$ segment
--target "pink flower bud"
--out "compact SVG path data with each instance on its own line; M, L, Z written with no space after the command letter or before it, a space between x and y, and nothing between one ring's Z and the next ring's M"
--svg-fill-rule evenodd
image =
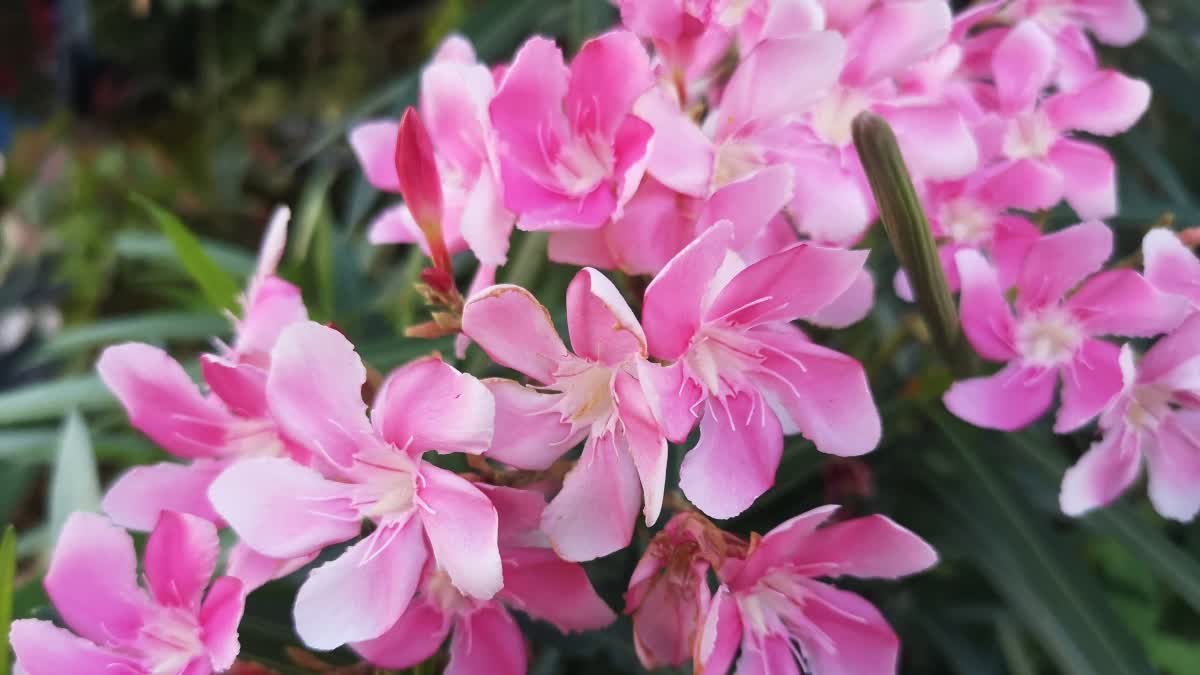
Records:
M409 107L403 115L398 132L395 153L395 165L401 193L415 221L428 241L430 252L436 268L450 270L449 257L441 230L442 208L442 193L439 173L430 137L420 117L414 108Z

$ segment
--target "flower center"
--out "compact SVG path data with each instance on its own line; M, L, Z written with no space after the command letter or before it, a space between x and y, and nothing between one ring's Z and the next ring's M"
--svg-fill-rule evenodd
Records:
M427 580L424 589L424 593L429 602L441 610L442 614L453 614L472 609L474 605L473 600L465 596L453 585L448 575L442 569L437 569Z
M358 484L353 495L353 505L362 517L380 521L386 520L389 516L406 514L414 507L416 493L417 470L412 461L402 450L387 446L362 453L355 457Z
M1155 431L1171 409L1170 404L1174 394L1169 387L1162 385L1142 385L1134 388L1125 415L1127 423L1138 431Z
M1085 337L1082 329L1069 314L1059 309L1050 309L1025 319L1017 326L1016 334L1017 350L1029 365L1048 367L1061 365L1071 361Z
M717 189L735 181L763 166L764 162L761 150L758 145L732 137L720 145L717 150L712 181L712 189Z
M182 671L190 661L205 653L205 647L201 637L201 628L194 612L178 607L159 607L156 615L144 625L138 637L136 647L140 652L140 662L150 675L174 675Z
M556 373L554 386L564 395L556 407L564 419L569 419L577 428L597 424L606 424L612 416L614 409L612 397L612 382L614 374L611 369L601 364L580 360L566 366L579 369L573 372Z
M610 145L600 142L590 135L576 135L568 142L562 146L556 160L551 165L554 178L560 187L568 195L576 197L588 194L602 181L612 173L614 165L613 151Z
M274 422L268 418L243 418L230 425L226 434L226 451L231 456L240 458L249 457L272 457L285 455L285 444L279 436Z
M988 240L992 234L993 224L993 215L991 211L974 200L963 198L959 198L949 202L942 207L939 219L943 225L945 232L955 243L966 244L977 244Z
M748 383L744 382L744 373L754 370L763 361L756 342L736 332L709 325L696 338L685 357L685 362L691 375L700 383L709 396L719 396L749 387Z
M852 141L852 124L855 117L869 106L870 100L857 90L837 88L815 105L812 111L812 127L821 139L834 146L841 148L846 146Z
M1058 135L1045 114L1039 110L1020 114L1013 118L1006 131L1003 143L1003 151L1008 158L1015 160L1030 158L1040 158L1046 156Z

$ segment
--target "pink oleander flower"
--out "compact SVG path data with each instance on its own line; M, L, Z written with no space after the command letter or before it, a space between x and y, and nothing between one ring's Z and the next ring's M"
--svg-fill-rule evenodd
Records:
M503 378L484 381L496 399L496 432L487 456L518 468L540 470L549 467L558 457L586 438L583 453L566 477L561 490L545 510L541 527L560 555L571 561L584 561L610 553L630 544L639 503L647 525L655 523L661 511L667 464L667 443L646 402L636 376L637 364L646 357L646 340L639 322L611 281L594 269L586 268L577 273L567 290L567 322L573 351L567 351L546 310L525 288L503 284L482 290L469 299L463 313L463 331L497 363L526 375L539 384L527 387Z
M977 426L1011 431L1028 425L1051 407L1060 373L1062 381L1062 400L1054 427L1059 434L1076 429L1098 414L1123 387L1118 346L1094 338L1107 335L1150 337L1172 329L1182 320L1185 307L1181 300L1158 291L1141 276L1128 268L1099 272L1112 252L1112 232L1102 223L1093 220L1044 236L1029 249L1016 280L1015 317L992 268L976 250L962 250L955 258L962 285L960 312L964 335L981 357L1007 365L994 375L957 381L944 396L945 405L955 415Z
M1082 219L1107 218L1117 211L1114 161L1102 147L1070 138L1072 130L1108 136L1130 129L1147 109L1151 94L1148 84L1111 70L1097 70L1074 88L1043 96L1055 73L1057 65L1054 45L1042 30L1027 20L1009 30L991 54L995 101L989 102L997 111L980 122L976 130L989 163L983 171L986 182L982 190L992 203L1032 211L1050 208L1064 198Z
M229 670L239 651L237 628L243 613L244 595L241 581L225 575L210 583L220 550L216 529L210 522L185 514L163 510L146 543L142 567L145 589L138 587L136 553L131 536L101 516L82 512L71 514L60 535L43 586L69 631L47 621L27 619L13 622L9 637L16 659L17 671L32 675L100 674L113 675L158 675L164 673L202 675Z
M308 318L299 289L274 274L284 250L289 213L284 207L274 213L265 236L256 271L243 298L244 316L235 320L236 338L232 346L201 357L201 371L212 394L202 395L180 364L159 348L140 343L128 343L105 348L96 366L100 377L126 408L131 424L172 455L189 463L166 462L133 468L118 478L105 495L103 509L118 525L148 532L158 520L161 511L174 510L198 516L220 525L221 521L209 503L206 492L213 479L231 463L248 457L287 456L305 463L309 453L282 433L267 409L265 390L270 353L282 329Z
M464 478L420 459L426 451L482 453L492 440L494 403L491 394L477 380L432 357L416 360L390 374L376 395L368 421L361 395L367 372L351 344L337 331L308 321L286 328L273 349L266 391L271 413L286 433L328 463L330 477L283 457L254 458L235 463L214 481L208 492L214 508L250 548L269 557L286 558L315 554L326 546L356 538L367 520L375 529L332 561L313 570L298 593L295 608L296 630L305 643L316 649L331 649L345 643L379 637L404 613L418 585L426 559L426 537L438 565L462 592L480 599L490 599L503 584L497 542L497 513L487 497Z
M549 38L533 37L520 48L501 80L489 107L491 123L495 130L504 204L518 216L518 226L526 230L594 229L619 213L641 180L653 129L632 112L636 99L653 86L654 79L646 51L633 32L613 31L587 41L567 68L561 51Z
M1085 29L1093 34L1100 42L1114 46L1127 46L1140 38L1145 32L1147 25L1146 15L1137 0L1018 0L1003 11L1007 17L1030 19L1051 36L1059 36L1065 31L1073 29Z
M1125 344L1120 355L1122 389L1101 413L1100 426L1103 435L1064 476L1060 498L1063 512L1074 517L1109 504L1126 491L1141 472L1143 457L1147 469L1150 499L1159 515L1189 523L1200 510L1200 402L1200 315L1194 315L1178 328L1155 344L1135 366L1132 348Z
M839 508L830 504L789 519L756 542L745 560L729 560L719 573L722 584L714 596L694 651L695 670L713 675L728 673L740 645L737 672L782 675L798 673L798 664L811 675L880 674L896 672L899 640L878 610L861 596L838 589L817 579L845 576L894 579L923 571L937 563L937 553L917 535L878 514L818 528Z
M1200 259L1170 230L1159 228L1148 233L1143 241L1144 274L1147 280L1161 291L1186 298L1191 304L1191 313L1200 310Z
M745 543L717 528L705 518L694 513L680 513L673 517L666 527L655 536L632 574L625 597L625 613L632 616L634 644L640 661L646 669L681 665L691 657L695 637L708 610L711 598L708 582L708 570L719 568L727 556L745 556Z
M609 625L617 617L594 591L581 565L561 560L536 531L545 502L538 492L479 484L479 488L491 498L500 515L500 547L504 568L504 586L492 600L480 600L460 593L445 572L428 562L417 597L401 618L380 637L350 645L372 664L389 669L404 669L425 661L433 655L450 634L450 659L445 672L451 675L473 675L480 672L501 675L524 675L528 670L525 642L509 610L514 609L550 623L564 633L596 629Z
M493 134L488 117L488 106L495 92L495 83L489 67L478 62L471 44L461 37L453 35L443 43L421 75L420 116L428 130L441 191L440 226L448 252L452 254L469 247L484 265L499 266L505 263L514 216L504 208L493 149ZM393 194L402 191L396 156L399 123L379 120L363 123L351 131L349 139L368 181L376 188ZM383 211L370 226L369 238L372 243L418 243L427 254L432 254L428 241L405 203Z
M814 315L848 290L860 274L868 252L798 244L747 266L729 249L733 230L725 220L709 229L676 256L647 287L643 311L650 354L668 364L639 363L639 377L647 398L668 439L681 443L699 420L701 439L685 456L680 473L680 486L689 500L711 517L726 518L739 514L772 485L781 456L783 434L801 432L823 452L854 456L872 451L880 439L880 421L861 364L853 358L814 344L789 321Z
M696 92L692 85L702 80L730 46L731 36L726 27L714 20L711 0L670 0L648 3L635 0L616 0L623 26L640 37L652 43L662 71L659 76L671 84L679 101L688 101Z

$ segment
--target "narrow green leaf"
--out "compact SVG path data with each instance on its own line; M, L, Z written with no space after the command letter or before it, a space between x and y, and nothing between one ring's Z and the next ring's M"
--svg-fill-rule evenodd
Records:
M172 244L176 254L187 273L198 285L211 305L218 309L237 310L238 284L207 255L199 241L178 218L142 195L133 192L131 200L146 211L152 218Z
M206 340L211 337L225 335L230 332L229 320L214 313L157 312L130 316L118 317L94 322L63 330L41 348L37 356L42 359L66 356L113 343L132 340L153 343L159 343L170 340Z
M1025 643L1025 637L1019 627L1011 618L1006 617L997 621L996 628L997 636L1011 675L1036 675L1037 671L1034 658L1030 653Z
M10 669L10 645L8 637L13 615L14 588L16 567L16 533L13 525L7 525L0 541L0 675L9 675Z
M82 411L92 411L117 407L117 401L96 375L84 375L28 385L0 394L0 424L16 424L61 417L74 407Z
M305 184L299 203L293 227L295 232L292 253L294 260L302 262L306 259L316 229L324 220L324 226L328 227L327 203L330 188L337 174L331 167L325 167L311 176Z
M99 511L101 490L96 463L86 423L78 411L72 410L66 418L62 427L58 454L52 470L48 490L47 510L49 530L49 542L52 546L70 514L76 511Z
M149 261L163 264L174 268L178 267L177 257L172 242L160 233L137 230L127 230L117 234L114 241L114 251L120 258ZM254 255L248 252L223 242L210 240L200 237L199 241L206 254L227 273L237 278L247 278L253 273L256 263Z

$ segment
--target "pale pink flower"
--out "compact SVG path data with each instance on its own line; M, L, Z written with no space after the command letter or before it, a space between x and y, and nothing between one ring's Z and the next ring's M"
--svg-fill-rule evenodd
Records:
M520 48L500 82L489 107L491 123L495 130L504 204L518 215L518 227L530 230L597 228L620 210L640 182L653 129L632 113L635 100L653 86L654 80L646 51L633 32L613 31L587 41L567 68L561 51L549 38L533 37Z
M652 43L661 68L660 77L670 83L680 101L687 101L696 93L690 85L703 79L711 67L718 61L730 44L731 34L727 28L714 20L711 0L667 0L660 2L640 2L636 0L614 0L620 11L622 24L636 35Z
M1170 330L1182 320L1185 302L1158 291L1136 272L1126 269L1099 272L1112 253L1112 233L1102 222L1090 221L1044 236L1029 249L1016 279L1016 315L1011 311L994 269L974 250L959 251L955 260L962 284L960 315L965 336L982 358L1008 364L996 374L956 382L943 397L948 410L976 426L1014 431L1029 424L1051 407L1060 372L1062 376L1062 401L1054 427L1059 434L1074 430L1099 413L1122 388L1117 346L1094 338L1105 335L1148 337Z
M1176 234L1167 229L1157 228L1148 233L1143 241L1144 274L1147 280L1161 291L1183 297L1189 300L1193 312L1200 310L1200 260L1179 238Z
M531 377L539 385L526 387L510 380L494 379L484 381L496 399L496 432L487 456L522 469L546 469L560 456L586 437L584 451L543 515L542 529L566 560L588 560L624 548L631 539L639 503L644 502L643 512L646 524L655 523L661 510L667 463L666 441L647 405L635 375L637 363L646 357L646 341L639 322L611 281L595 269L585 268L576 275L567 290L567 322L574 354L562 342L546 310L527 290L511 285L498 285L481 291L468 300L463 314L463 331L496 362Z
M482 263L497 266L505 264L514 216L503 207L493 147L493 134L488 117L488 106L495 93L495 83L488 67L478 62L471 44L461 37L453 35L443 43L421 75L420 116L429 130L442 192L441 229L450 254L469 247ZM400 182L396 167L396 149L399 127L394 121L379 120L363 123L351 131L349 139L368 181L377 189L399 194ZM400 204L383 211L370 226L371 243L418 243L427 254L431 252L425 237L406 204Z
M1102 43L1115 46L1129 46L1143 35L1147 26L1147 18L1137 0L1017 0L1004 11L1010 17L1031 19L1050 35L1057 35L1068 29L1079 28L1088 30Z
M405 611L416 589L426 558L426 536L438 565L464 593L483 600L492 597L502 584L497 541L497 514L485 495L463 478L420 459L425 451L481 453L492 440L494 403L491 394L477 380L432 357L417 360L393 372L378 391L368 420L361 392L367 373L351 344L337 331L309 321L286 328L275 346L266 390L270 411L287 434L324 459L337 475L335 480L280 456L239 461L223 472L208 489L212 505L249 547L273 559L309 555L331 544L356 538L365 519L376 528L336 559L313 570L297 595L295 615L298 634L311 648L324 649L379 636Z
M500 546L504 567L504 586L492 600L480 600L460 593L444 571L429 562L415 600L395 624L378 638L350 645L361 655L376 666L402 670L429 659L450 634L449 662L445 672L454 675L493 673L500 675L524 675L527 671L526 647L522 635L510 612L514 608L536 619L547 621L564 633L602 628L615 620L615 615L595 593L581 565L561 560L552 550L540 542L536 530L545 501L540 493L482 484L478 487L490 496L500 515Z
M674 258L651 283L645 294L644 313L650 354L670 365L639 363L639 376L647 398L668 438L681 443L699 419L701 432L699 443L687 453L681 468L680 485L688 499L713 518L728 518L741 512L772 485L782 453L782 434L801 432L823 452L854 456L871 451L880 439L880 422L861 364L850 357L810 342L790 321L813 316L847 291L860 275L867 253L800 243L747 266L730 250L732 227L724 221L711 227Z
M1074 517L1110 503L1126 491L1140 473L1144 458L1148 475L1149 495L1156 511L1165 517L1184 522L1190 522L1200 510L1200 315L1194 315L1178 328L1155 344L1135 366L1132 348L1126 344L1120 354L1122 389L1103 411L1100 420L1102 436L1064 476L1060 500L1063 512Z
M229 670L239 651L237 628L245 605L242 582L226 575L210 583L220 550L216 529L210 522L185 514L164 510L147 541L142 566L145 589L138 587L136 553L131 536L101 516L82 512L72 514L62 530L43 584L60 617L70 630L57 627L49 621L26 619L13 622L9 637L19 671L32 675L61 675L68 674L157 675L163 673L202 675Z
M100 377L128 411L130 423L169 453L190 463L167 462L133 468L121 476L110 488L102 504L107 514L122 527L146 531L155 525L162 510L181 511L221 524L206 498L209 484L228 464L241 458L263 456L289 456L307 462L308 452L281 433L266 407L265 386L271 351L282 329L308 318L299 289L274 274L285 245L288 210L281 207L272 217L260 252L257 269L244 296L242 319L234 319L236 336L232 347L222 346L221 353L201 356L201 371L212 394L202 395L180 364L159 348L138 342L106 347L96 365Z
M992 203L1033 211L1050 208L1064 198L1081 218L1106 218L1117 211L1114 161L1102 147L1070 138L1073 131L1109 136L1128 130L1146 111L1151 96L1148 84L1111 70L1097 70L1075 88L1043 96L1057 69L1054 45L1044 32L1027 20L1008 31L992 53L993 106L997 111L976 126L986 158L996 158L982 171L986 181L982 191Z
M839 508L830 504L789 519L756 542L746 560L729 560L719 572L722 584L714 596L694 650L695 671L718 675L729 672L738 649L737 673L796 674L800 665L811 675L873 674L895 673L900 642L882 615L866 599L818 580L843 576L895 579L922 571L937 563L937 553L917 535L878 514L818 528Z

